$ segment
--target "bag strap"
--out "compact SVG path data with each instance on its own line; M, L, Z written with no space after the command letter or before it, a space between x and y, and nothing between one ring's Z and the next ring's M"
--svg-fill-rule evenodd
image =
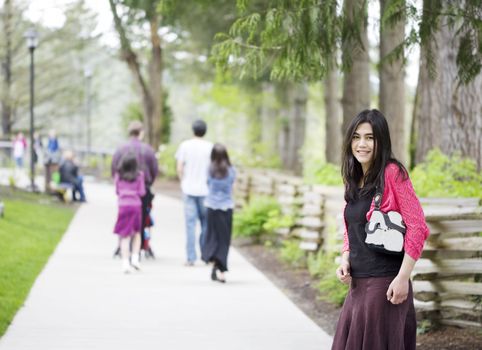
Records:
M374 200L375 210L380 210L380 208L382 201L383 196L382 193L383 193L379 187L377 186L375 190Z
M375 210L380 210L381 203L382 203L384 188L385 183L384 182L384 174L383 174L381 179L381 183L380 185L375 187L375 193L374 198Z

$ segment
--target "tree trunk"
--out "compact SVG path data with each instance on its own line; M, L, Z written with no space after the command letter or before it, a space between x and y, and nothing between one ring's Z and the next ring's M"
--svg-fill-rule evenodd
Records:
M344 75L342 104L343 108L343 115L342 134L344 134L351 120L362 110L369 108L370 104L369 65L367 30L366 1L364 0L344 1L344 10L347 17L347 21L353 26L359 23L358 28L360 44L356 38L350 37L344 40L342 47L344 61L351 61L351 67Z
M290 134L290 143L291 167L294 171L295 175L302 175L303 171L303 158L301 152L304 145L306 130L306 116L307 112L308 90L306 84L302 83L298 83L294 89L293 102L293 109L291 127L292 131Z
M292 84L288 83L284 83L278 82L275 86L275 94L277 102L277 117L279 125L280 125L277 143L278 145L278 150L283 169L289 169L288 165L289 161L289 138L290 126L289 119L290 111L289 92Z
M158 33L158 15L153 15L149 22L151 32L150 39L152 47L148 70L149 74L149 81L143 76L142 71L137 55L132 48L128 39L120 17L119 17L116 6L113 0L109 0L110 5L114 20L115 27L120 39L122 59L126 62L135 79L138 84L142 99L145 126L147 130L147 138L149 143L156 149L158 148L162 133L162 87L161 83L162 79L162 57L161 42Z
M336 70L332 70L328 72L324 81L325 120L326 137L325 142L325 161L334 164L341 164L341 141L342 137L341 128L341 119L338 94L338 75Z
M278 148L277 139L272 136L278 134L278 130L276 102L274 96L274 87L272 83L266 82L262 82L262 92L261 115L261 142L266 146L267 154L272 155L278 154L277 153Z
M11 134L12 116L12 103L11 99L12 77L12 5L10 0L5 0L2 19L3 25L3 32L5 43L5 56L2 60L2 77L3 75L2 84L1 103L2 113L2 137L6 138Z
M381 60L380 71L380 110L385 116L388 122L390 130L392 147L392 151L395 157L400 161L405 164L407 163L407 152L405 132L405 92L404 77L403 56L399 58L388 61L383 59L398 46L403 42L404 38L405 18L403 18L393 25L380 25L380 56ZM394 0L380 0L381 18L385 10Z
M437 147L444 153L449 155L459 151L462 156L475 160L479 169L482 165L482 94L482 75L480 74L468 85L459 84L457 78L456 55L460 43L456 35L458 28L450 28L444 19L430 44L434 47L433 51L437 75L433 78L430 77L427 68L426 50L421 50L420 70L418 86L419 94L415 110L415 117L419 124L416 151L416 163L422 162L430 150Z
M158 26L159 20L158 15L154 14L150 20L151 46L151 56L149 64L150 80L150 90L153 104L152 113L146 117L150 120L150 137L149 142L156 150L161 142L161 138L163 126L163 111L162 107L163 103L162 84L162 57L161 40L158 33L159 25Z
M420 90L421 86L420 82L421 72L420 72L416 89L415 94L414 103L410 128L409 154L409 161L410 159L409 168L412 169L416 166L416 156L417 142L419 126L419 120L418 118L420 114L419 111L420 105L419 100L420 102Z
M305 138L306 118L307 108L308 92L306 84L300 83L278 84L278 90L283 90L278 92L278 97L281 108L280 107L281 126L279 138L280 152L283 168L287 170L293 171L295 175L301 175L303 170L303 165L301 153Z
M262 135L263 131L262 126L262 87L260 82L252 82L244 87L247 98L249 100L248 115L247 121L248 121L247 133L246 137L248 142L248 149L251 154L261 157L266 157L266 153L265 155L260 147L262 142Z

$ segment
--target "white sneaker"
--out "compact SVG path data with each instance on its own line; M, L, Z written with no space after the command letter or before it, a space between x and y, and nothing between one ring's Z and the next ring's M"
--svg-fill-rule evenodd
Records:
M122 265L122 271L126 274L128 274L132 272L132 270L128 260L123 260Z
M139 255L138 254L134 254L131 256L131 260L130 264L135 270L140 271L141 267L140 269Z

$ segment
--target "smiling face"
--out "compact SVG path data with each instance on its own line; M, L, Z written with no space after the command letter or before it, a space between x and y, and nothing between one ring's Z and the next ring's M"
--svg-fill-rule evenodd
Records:
M372 127L370 123L361 123L356 129L353 135L351 143L351 148L353 155L361 165L364 175L370 168L374 158L375 148L375 144Z

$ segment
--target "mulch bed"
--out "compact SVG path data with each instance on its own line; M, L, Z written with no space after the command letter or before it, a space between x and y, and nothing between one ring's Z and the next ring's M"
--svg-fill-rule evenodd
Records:
M234 243L237 250L249 261L261 271L297 305L301 310L324 330L333 336L339 315L340 309L328 302L319 299L318 292L315 288L316 281L314 281L306 270L293 268L279 259L275 249L265 247L261 245L250 245L240 244ZM443 327L417 336L417 349L422 350L482 350L482 330L466 329L454 327Z

